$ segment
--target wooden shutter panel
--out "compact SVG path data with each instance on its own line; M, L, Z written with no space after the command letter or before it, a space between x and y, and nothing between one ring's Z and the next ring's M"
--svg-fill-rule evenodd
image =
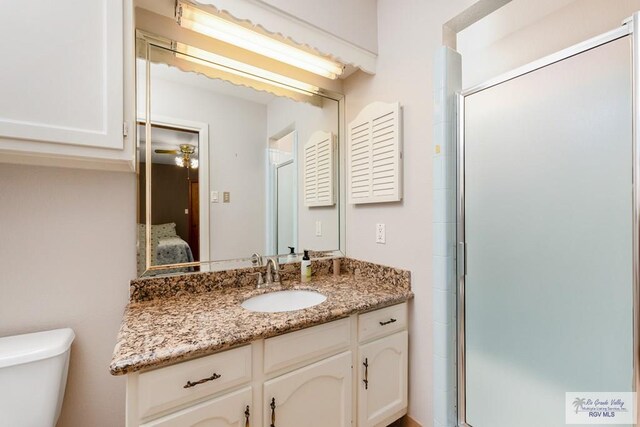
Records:
M387 202L394 202L402 200L402 154L401 111L399 103L388 103L375 102L364 108L348 126L347 156L348 202L352 204L357 204Z
M334 179L334 139L332 133L318 131L313 134L304 146L304 203L306 207L327 206L331 206L335 204Z

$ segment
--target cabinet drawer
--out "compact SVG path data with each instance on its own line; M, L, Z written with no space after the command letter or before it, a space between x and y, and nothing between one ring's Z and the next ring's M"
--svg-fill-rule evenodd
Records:
M158 413L208 396L251 381L251 345L239 348L227 351L140 374L138 386L139 419L144 419Z
M406 329L407 323L407 303L402 303L367 313L359 315L358 320L358 338L359 342L365 342L380 337L388 335L401 330Z
M271 338L265 340L264 355L264 371L268 373L325 355L349 348L351 339L349 318L347 318Z
M201 403L144 424L140 427L184 427L195 426L210 425L225 427L244 427L249 425L252 411L251 405L252 399L252 391L251 386L238 391L226 394L218 398Z

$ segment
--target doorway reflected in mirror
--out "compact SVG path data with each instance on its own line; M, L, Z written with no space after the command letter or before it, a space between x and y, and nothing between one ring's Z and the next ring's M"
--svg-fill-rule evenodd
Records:
M199 135L194 131L159 125L151 125L151 175L153 182L151 193L151 246L150 257L152 266L189 263L200 260L199 249L200 230L199 175ZM139 206L138 227L139 233L138 258L139 275L145 270L146 250L146 194L144 186L146 179L146 167L140 167L138 199ZM142 164L146 163L146 141L144 124L138 123L138 132L140 141L138 154ZM185 267L171 270L174 272L183 272L194 271L194 267Z

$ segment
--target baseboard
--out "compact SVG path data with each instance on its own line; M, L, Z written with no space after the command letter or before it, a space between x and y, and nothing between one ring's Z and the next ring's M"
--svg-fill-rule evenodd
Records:
M422 427L419 423L407 415L406 415L401 418L390 425L389 427Z

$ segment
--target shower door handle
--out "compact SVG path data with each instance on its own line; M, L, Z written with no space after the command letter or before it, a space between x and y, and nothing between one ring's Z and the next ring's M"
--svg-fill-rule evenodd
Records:
M465 242L458 242L456 256L457 254L457 266L458 276L466 276L467 272L466 257L467 259L467 247Z

